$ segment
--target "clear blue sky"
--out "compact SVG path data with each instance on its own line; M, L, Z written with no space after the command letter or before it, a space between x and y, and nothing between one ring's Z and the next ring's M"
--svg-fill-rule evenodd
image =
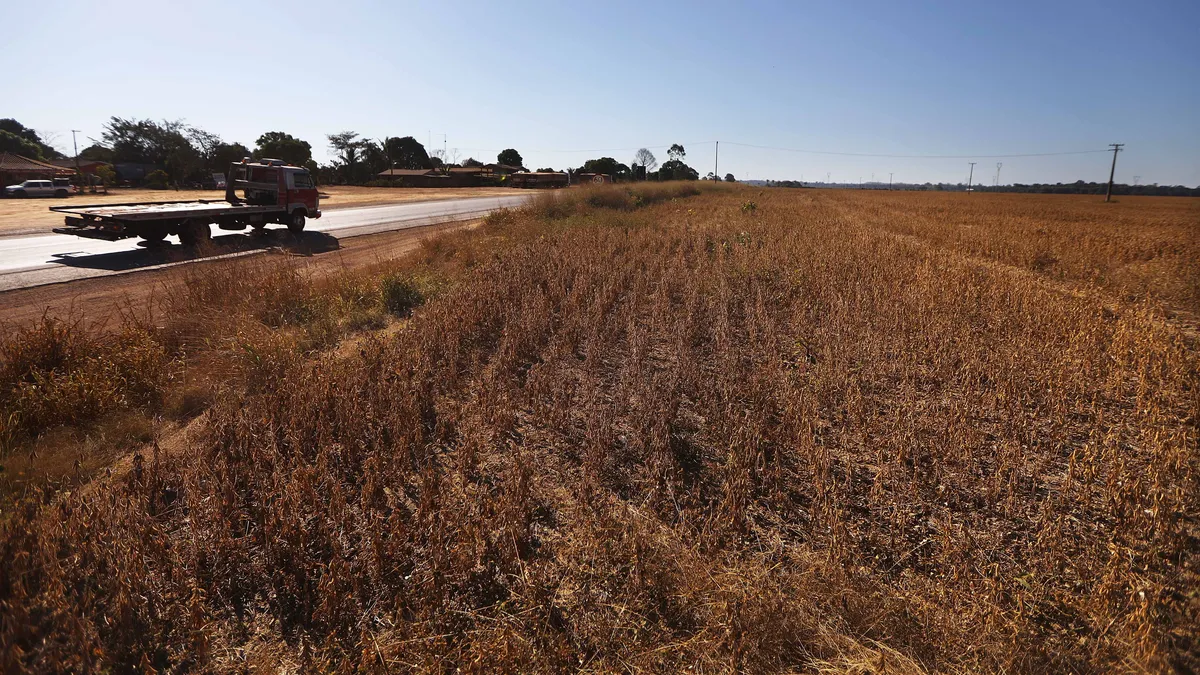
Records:
M668 144L685 143L688 161L703 174L713 169L713 140L721 140L720 170L745 178L864 180L956 181L966 180L968 159L861 158L740 148L732 143L854 153L977 156L976 178L990 183L997 161L1003 161L1002 183L1107 179L1109 154L994 159L985 155L1103 149L1110 141L1128 144L1118 163L1117 180L1200 185L1200 2L827 2L550 2L496 1L338 3L194 2L25 2L5 4L0 112L48 134L69 154L72 127L98 139L108 116L183 120L249 146L266 130L283 130L311 142L319 162L330 158L325 134L352 129L370 137L406 135L459 149L461 156L492 160L501 148L516 147L530 168L577 166L590 157L609 154L628 164L637 146L649 146L662 161Z

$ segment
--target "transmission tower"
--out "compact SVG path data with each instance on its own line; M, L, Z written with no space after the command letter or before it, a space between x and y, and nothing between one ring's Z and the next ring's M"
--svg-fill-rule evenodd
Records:
M1000 175L1002 164L1002 162L997 162L996 167L995 186L998 187L999 183Z

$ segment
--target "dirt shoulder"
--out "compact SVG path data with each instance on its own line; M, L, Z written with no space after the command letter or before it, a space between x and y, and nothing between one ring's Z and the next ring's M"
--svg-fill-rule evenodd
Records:
M217 190L177 190L113 189L107 194L85 194L66 198L0 199L0 236L16 236L49 233L50 228L61 226L63 215L48 210L52 206L72 206L152 201L176 201L202 199L222 199L225 192ZM433 201L475 197L508 195L514 193L514 188L481 187L473 188L381 188L350 186L330 186L321 188L323 210L424 201Z
M201 261L190 264L43 286L0 293L0 328L6 329L28 325L45 315L83 318L87 324L115 326L120 324L121 312L128 308L143 307L170 285L180 281L186 267L217 263ZM414 249L427 237L478 225L478 220L445 223L341 239L337 250L309 255L278 249L270 249L253 255L307 255L306 265L313 273L326 274L339 270L364 266L402 255Z

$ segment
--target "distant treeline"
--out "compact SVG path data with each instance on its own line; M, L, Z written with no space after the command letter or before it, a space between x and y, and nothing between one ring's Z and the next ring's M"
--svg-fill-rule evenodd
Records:
M380 173L389 169L428 170L483 166L485 162L469 157L461 160L457 148L428 150L412 136L386 136L373 140L351 130L325 135L333 157L327 164L314 161L312 144L283 131L269 131L260 135L252 148L181 121L111 117L104 125L101 136L79 151L79 159L109 163L113 170L103 178L106 183L111 181L155 187L215 185L214 174L226 172L231 164L246 157L279 159L289 164L308 168L321 184L372 184ZM589 159L581 167L562 169L572 174L606 174L614 181L675 180L701 180L699 172L685 163L686 151L681 144L672 144L667 152L668 160L661 165L647 148L637 150L630 165L608 156ZM0 152L9 152L35 159L59 159L65 156L49 145L36 131L13 119L0 119ZM496 164L523 169L524 159L516 149L508 148L497 154ZM735 181L733 174L721 178L709 172L705 179ZM543 167L538 172L555 172L555 168Z
M1019 183L998 186L972 185L969 189L979 192L1062 194L1106 194L1107 183L1087 182L1080 180L1073 183L1038 184L1023 184ZM883 183L841 184L808 183L789 180L774 181L768 180L765 184L769 187L786 187L791 188L814 187L829 187L855 189L925 191L964 191L968 189L966 184L932 183L917 184L899 183L889 186ZM1133 185L1113 183L1113 195L1180 196L1200 197L1200 186L1193 188L1181 185L1167 186L1154 184L1146 185Z
M1105 194L1108 183L1086 182L1081 180L1073 183L1039 184L1014 184L995 187L991 186L972 186L974 190L989 192L1003 192L1061 194ZM1193 188L1181 185L1169 186L1155 185L1132 185L1113 183L1113 195L1183 196L1200 196L1200 186Z

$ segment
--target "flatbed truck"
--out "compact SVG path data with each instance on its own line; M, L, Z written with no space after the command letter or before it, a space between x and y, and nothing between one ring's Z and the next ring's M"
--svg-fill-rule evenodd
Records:
M283 224L293 233L303 232L307 218L320 218L319 194L309 172L302 167L290 166L279 160L252 160L248 158L230 166L224 200L194 200L50 207L50 210L65 214L65 226L52 230L57 233L111 241L139 237L151 243L160 243L168 236L177 235L184 246L197 247L211 238L210 225L216 223L221 230L260 229L271 223Z

